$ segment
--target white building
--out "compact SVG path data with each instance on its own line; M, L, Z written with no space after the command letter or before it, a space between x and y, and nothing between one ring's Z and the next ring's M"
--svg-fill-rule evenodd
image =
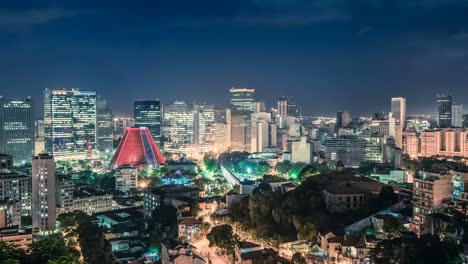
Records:
M290 160L294 163L299 162L303 162L307 164L310 164L313 160L313 143L309 142L306 136L302 136L299 141L293 141L292 144L292 160Z
M48 154L41 154L32 158L32 216L33 232L39 232L43 234L53 232L56 227L56 186L55 163L53 157Z

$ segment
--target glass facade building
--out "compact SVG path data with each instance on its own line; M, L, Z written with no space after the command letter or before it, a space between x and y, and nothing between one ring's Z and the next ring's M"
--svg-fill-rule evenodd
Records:
M230 98L231 120L231 149L234 151L251 151L251 116L253 112L254 98L255 89L239 88L231 88L230 91Z
M106 100L98 98L97 103L97 122L96 120L97 128L96 135L97 141L97 150L101 152L111 153L113 149L113 119L112 112L109 108Z
M24 100L5 100L0 97L0 153L11 155L15 164L21 164L25 162L30 162L34 153L34 134L35 128L34 124L33 107L32 101L28 98Z
M46 149L57 160L84 159L88 157L92 151L96 149L96 116L97 112L96 103L96 91L82 91L77 89L65 90L67 89L55 90L46 89L44 93L44 113L45 133Z
M452 123L452 96L448 94L441 94L443 95L438 94L437 96L438 112L438 123L439 127L443 128L447 128L451 127Z
M146 100L142 101L134 101L134 113L135 127L147 127L150 131L157 145L161 147L161 123L162 113L161 104L159 100Z
M175 102L174 104L164 105L164 116L163 120L164 130L164 151L189 155L194 155L195 133L195 126L194 122L195 112L192 105L189 105L183 102Z

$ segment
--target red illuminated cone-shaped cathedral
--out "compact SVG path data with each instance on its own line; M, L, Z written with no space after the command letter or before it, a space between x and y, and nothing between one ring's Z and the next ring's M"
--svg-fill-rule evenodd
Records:
M118 147L111 160L110 167L113 168L123 165L129 165L142 166L146 165L154 167L157 167L165 162L164 158L154 140L148 128L144 127L132 127L127 129L123 137L120 142Z

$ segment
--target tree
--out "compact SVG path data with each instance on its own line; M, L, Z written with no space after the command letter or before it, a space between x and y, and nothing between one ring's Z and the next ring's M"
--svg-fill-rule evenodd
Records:
M291 260L291 264L305 264L307 263L305 258L303 257L301 253L297 252L295 253L294 253Z
M67 256L63 256L53 259L50 260L46 263L49 264L81 264L81 262L77 256L73 255L65 255Z
M31 246L31 256L35 263L47 263L51 259L56 259L62 257L73 257L66 246L63 243L63 242L53 238L42 239L44 240L35 241Z
M460 248L451 241L441 241L437 236L427 235L422 237L419 239L406 239L398 238L390 240L382 240L375 248L370 251L370 256L371 262L376 264L397 263L407 264L440 263L451 263L455 264L462 263L462 260L460 256Z
M233 234L233 230L231 226L229 225L220 225L212 228L211 232L207 234L207 238L209 242L209 246L211 247L215 246L219 248L223 251L223 254L232 254L234 251L235 235Z
M159 205L152 213L151 221L148 224L148 228L150 240L152 244L160 244L162 240L169 236L176 234L177 220L177 209L170 205Z
M277 163L275 167L276 171L281 175L285 175L290 171L292 167L292 163L290 161L286 160L287 161L279 162Z
M385 231L390 238L396 237L400 231L402 231L404 228L399 219L395 217L391 217L384 220L383 230Z
M258 193L262 193L270 191L271 192L272 190L271 185L264 181L261 181L258 187L257 187L252 190L252 194L254 195Z
M203 159L203 162L206 170L210 172L214 172L217 170L218 166L218 162L216 158L213 155L207 154L206 153Z
M208 232L211 226L210 225L208 222L202 222L199 227L200 232L204 235L206 235Z
M319 173L317 169L313 166L311 165L307 165L300 171L299 176L299 180L302 181L306 178L310 176L318 175Z
M176 225L177 225L177 209L171 205L159 205L152 213L152 220L158 228L165 228L172 227Z
M200 212L201 209L200 208L199 202L196 200L194 199L189 202L189 206L192 217L193 216L197 217Z
M2 241L0 241L0 263L18 263L23 262L26 258L26 252L23 250L17 247Z
M301 229L298 234L298 238L302 240L306 240L308 242L312 242L316 241L317 235L317 231L315 225L314 225L311 223L306 223Z

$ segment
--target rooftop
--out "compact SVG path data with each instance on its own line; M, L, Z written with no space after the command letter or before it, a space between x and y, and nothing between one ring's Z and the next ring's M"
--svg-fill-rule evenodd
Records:
M187 225L191 226L196 225L201 223L201 221L192 216L188 216L190 217L184 217L179 223L179 225Z

